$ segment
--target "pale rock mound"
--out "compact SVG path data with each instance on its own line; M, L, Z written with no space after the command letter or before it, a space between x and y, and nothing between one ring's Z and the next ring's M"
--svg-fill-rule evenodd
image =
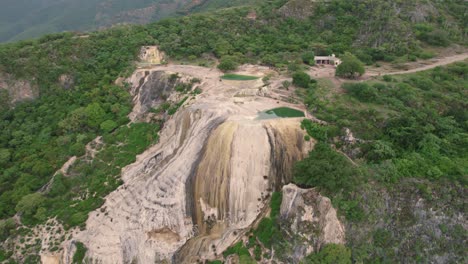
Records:
M291 244L294 250L294 254L290 256L291 263L297 263L306 256L313 252L317 252L325 245L330 243L337 244L345 244L345 226L338 220L336 209L334 209L329 198L322 196L314 189L302 189L293 184L289 184L283 187L283 197L280 212L281 225L288 235L286 238Z
M304 141L305 132L300 128L301 118L257 120L258 112L281 106L298 107L260 96L254 96L245 99L243 104L236 103L235 96L241 89L257 89L261 86L240 88L220 80L221 72L211 69L192 66L179 66L156 66L150 70L138 70L130 79L136 99L141 105L133 114L138 115L146 104L143 94L150 90L149 94L157 95L165 91L165 85L160 85L163 79L175 72L200 79L203 93L195 96L181 106L176 114L166 121L160 135L160 142L137 157L137 161L123 169L122 177L124 184L108 196L103 206L90 214L85 230L73 237L85 244L88 249L87 258L100 263L194 263L200 260L213 259L240 238L268 208L268 198L272 192L290 181L292 164L306 156L313 146L313 141ZM65 253L64 259L70 259L69 254ZM328 236L322 240L329 241Z

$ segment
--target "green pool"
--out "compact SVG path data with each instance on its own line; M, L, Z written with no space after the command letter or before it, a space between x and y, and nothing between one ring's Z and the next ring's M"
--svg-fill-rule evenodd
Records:
M260 120L268 119L281 118L290 118L301 117L305 117L305 116L304 112L299 110L287 107L278 107L280 108L275 108L270 110L264 111L259 113L257 119Z
M253 76L244 75L232 74L226 74L220 77L225 80L234 80L241 81L254 80L259 79L259 77Z

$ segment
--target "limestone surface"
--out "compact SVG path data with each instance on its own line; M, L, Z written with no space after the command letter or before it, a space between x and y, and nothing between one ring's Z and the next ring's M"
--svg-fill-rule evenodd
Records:
M122 170L123 185L106 197L104 205L90 214L85 230L74 236L74 240L83 242L87 248L87 258L100 263L158 263L162 262L191 263L201 260L214 258L239 239L268 207L268 200L272 191L277 190L290 181L292 164L306 155L312 148L315 141L304 141L305 132L300 128L301 118L295 118L260 120L257 113L280 106L300 107L276 100L274 94L267 97L256 95L243 97L243 104L236 103L235 95L244 89L258 89L264 84L260 81L234 84L220 79L222 73L216 70L202 67L169 65L136 71L128 81L135 96L135 110L130 116L136 121L136 117L147 110L146 100L156 100L166 92L173 94L162 80L174 73L200 79L202 94L194 95L172 116L165 122L159 142L140 155L135 162ZM262 75L262 69L256 69L256 75ZM65 254L64 259L71 257Z

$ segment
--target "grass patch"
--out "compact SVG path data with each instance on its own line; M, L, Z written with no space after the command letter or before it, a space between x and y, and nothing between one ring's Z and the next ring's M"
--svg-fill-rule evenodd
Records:
M73 257L73 263L83 263L86 253L87 250L83 243L79 242L77 242L76 245L76 251Z
M286 107L279 107L281 108L277 108L266 111L267 114L274 114L278 116L279 117L305 117L304 112L299 110Z
M251 80L255 80L259 79L259 77L253 76L244 75L234 74L226 74L222 76L221 79L228 80L244 81Z

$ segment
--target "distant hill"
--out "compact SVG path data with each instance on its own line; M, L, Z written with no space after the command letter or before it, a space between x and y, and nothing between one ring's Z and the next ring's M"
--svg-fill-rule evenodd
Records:
M37 37L50 33L66 31L83 31L94 30L108 27L118 24L143 24L169 17L188 13L238 5L257 1L247 0L236 0L232 1L222 0L4 0L0 12L0 42L5 42Z

